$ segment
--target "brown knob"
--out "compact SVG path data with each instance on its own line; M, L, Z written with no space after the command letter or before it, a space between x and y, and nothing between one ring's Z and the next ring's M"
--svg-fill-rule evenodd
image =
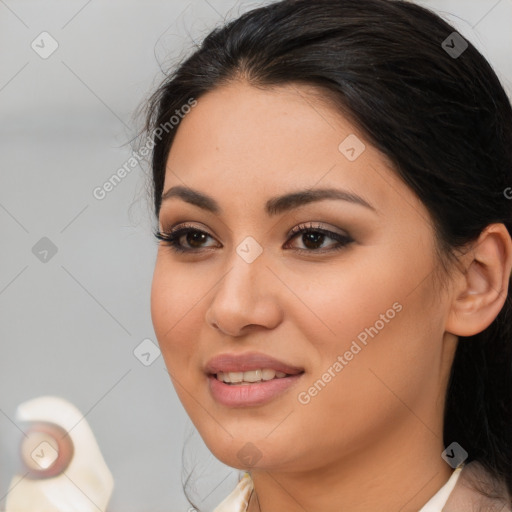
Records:
M68 466L73 457L74 449L72 441L68 433L56 424L39 422L30 424L22 440L20 448L22 461L29 473L27 477L40 479L53 477L62 473Z

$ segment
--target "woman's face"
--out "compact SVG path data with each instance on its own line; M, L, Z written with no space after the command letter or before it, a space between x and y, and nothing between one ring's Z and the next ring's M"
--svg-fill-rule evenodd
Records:
M186 187L199 194L188 201L174 193L162 202L159 228L166 232L184 225L194 230L178 238L178 244L191 252L174 252L171 246L160 243L152 286L152 320L165 362L182 404L210 450L223 462L233 467L290 470L319 468L366 450L376 456L395 447L405 435L420 442L442 428L443 398L454 345L455 337L444 332L448 301L437 288L432 274L436 263L433 233L426 208L394 173L385 157L370 145L358 129L334 109L319 101L305 86L291 85L262 90L238 81L202 96L180 124L167 163L164 194L174 187ZM269 356L289 366L295 375L253 384L227 384L214 380L206 366L213 357L223 354L241 356L254 353ZM273 369L273 363L254 360L252 365L231 364L230 369ZM329 188L340 193L317 201L310 194ZM205 196L217 209L197 206L198 195ZM242 374L248 379L271 378L272 372ZM307 229L305 233L289 234L296 227ZM276 198L304 192L286 201Z

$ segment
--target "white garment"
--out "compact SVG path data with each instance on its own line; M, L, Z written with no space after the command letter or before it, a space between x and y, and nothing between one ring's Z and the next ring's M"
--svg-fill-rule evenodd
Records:
M460 475L463 466L460 466L454 470L452 474L448 480L430 500L421 508L419 512L441 512L447 501L450 494L454 488Z
M244 473L243 477L230 495L229 495L215 508L213 512L246 512L251 494L253 489L253 484L249 473ZM439 490L422 508L419 512L441 512L460 475L463 466L459 466L452 474L446 483Z

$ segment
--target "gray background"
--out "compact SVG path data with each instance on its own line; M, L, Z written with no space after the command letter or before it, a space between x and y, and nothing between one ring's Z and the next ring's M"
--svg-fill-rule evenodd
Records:
M153 220L146 190L147 168L137 167L101 201L92 196L93 188L100 186L131 156L130 141L139 125L132 119L136 108L161 78L160 65L165 69L191 49L213 26L265 2L225 0L165 1L104 0L56 1L0 0L0 135L1 155L0 188L0 330L2 353L0 360L0 499L6 494L17 459L16 444L19 432L14 422L17 404L45 394L61 396L81 409L94 431L116 484L109 511L184 511L190 508L181 490L181 451L186 433L192 432L191 453L205 467L204 478L198 481L198 499L206 509L214 507L235 485L237 473L212 458L191 425L173 390L161 356L145 367L132 352L145 339L156 341L151 322L149 300L156 244L151 235ZM484 53L494 66L510 95L512 90L512 0L418 1L439 11ZM48 59L42 59L30 46L42 31L48 31L60 46ZM45 236L57 247L57 253L43 263L32 252L33 246Z

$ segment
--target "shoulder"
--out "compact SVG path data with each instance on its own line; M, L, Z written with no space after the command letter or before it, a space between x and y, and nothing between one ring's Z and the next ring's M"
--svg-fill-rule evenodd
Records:
M441 512L512 512L512 500L504 482L497 481L478 461L472 461L464 466L454 488ZM215 508L213 512L246 512L253 489L253 484L249 473L245 473L233 491Z
M477 461L472 461L464 466L462 470L459 478L444 507L441 512L512 512L512 500L504 482L498 481Z

